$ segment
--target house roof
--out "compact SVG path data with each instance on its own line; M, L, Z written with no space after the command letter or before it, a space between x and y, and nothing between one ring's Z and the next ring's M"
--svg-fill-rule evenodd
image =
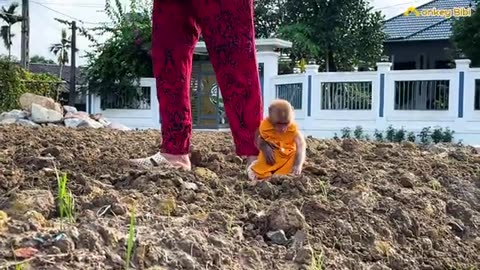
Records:
M450 38L452 32L451 25L452 17L448 18L429 16L416 16L412 14L405 17L403 13L385 21L384 27L384 31L387 35L387 42L400 41L440 40L445 40ZM475 8L474 0L434 0L415 8L419 11L429 9L451 9L461 7L469 8L470 7Z
M29 66L29 70L33 73L46 73L55 76L59 76L60 70L60 65L56 64L48 64L30 63ZM76 70L76 85L80 85L84 84L85 80L85 78L82 73L83 69L81 67L77 67ZM70 75L71 73L70 66L64 66L62 72L62 79L67 82L71 81L70 80Z

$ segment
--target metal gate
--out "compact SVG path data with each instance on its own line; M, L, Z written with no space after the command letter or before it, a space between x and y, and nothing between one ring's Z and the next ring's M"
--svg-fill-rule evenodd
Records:
M220 89L218 85L212 65L209 61L195 61L193 64L191 84L191 102L192 112L193 128L198 129L211 129L228 128L228 120L225 112L223 100ZM259 65L259 74L263 97L263 63Z

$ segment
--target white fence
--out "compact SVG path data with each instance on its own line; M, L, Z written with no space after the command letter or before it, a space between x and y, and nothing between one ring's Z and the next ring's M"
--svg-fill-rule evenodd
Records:
M295 108L296 119L304 134L322 138L332 137L346 127L362 126L364 131L371 134L376 130L384 130L391 125L396 128L404 127L408 131L418 132L425 127L447 127L455 131L455 138L470 144L480 145L480 69L470 68L470 60L456 60L456 69L391 71L391 63L378 63L377 71L318 73L318 66L312 65L307 66L307 72L302 74L279 75L269 78L265 77L264 101L267 105L273 98L283 98L289 100ZM91 98L91 113L102 113L106 117L134 128L159 128L160 124L154 79L146 78L141 80L141 85L148 94L143 95L148 104L141 109L100 109L100 98Z

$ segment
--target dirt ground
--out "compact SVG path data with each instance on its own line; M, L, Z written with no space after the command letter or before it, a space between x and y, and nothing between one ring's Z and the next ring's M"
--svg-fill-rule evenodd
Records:
M130 269L312 269L402 269L480 269L480 158L474 149L456 146L432 146L427 149L410 143L396 144L308 139L308 164L302 177L293 178L281 177L254 186L247 180L241 159L234 155L232 142L229 133L202 132L194 134L192 150L193 172L162 169L146 171L130 166L125 160L156 153L159 143L159 133L152 131L123 131L80 129L76 130L58 127L32 128L10 126L0 128L0 211L0 269L125 269L126 250L131 212L135 217L135 241ZM53 167L54 161L59 171L67 174L69 188L75 197L75 219L73 223L60 219L57 204L57 181Z

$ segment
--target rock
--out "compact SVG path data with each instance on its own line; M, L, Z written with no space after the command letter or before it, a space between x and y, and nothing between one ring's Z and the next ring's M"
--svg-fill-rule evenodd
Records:
M406 188L413 188L416 182L417 182L416 177L413 173L409 172L404 172L406 173L403 173L399 180L401 185Z
M192 182L183 182L182 185L184 189L191 190L196 190L198 189L198 185Z
M439 154L448 152L448 149L445 147L440 145L434 144L430 145L429 145L427 149L433 153L435 154Z
M412 142L408 141L403 141L402 144L403 147L407 149L413 150L417 148L416 144Z
M421 240L421 244L423 249L426 250L431 250L433 247L432 239L431 241L429 238L423 237Z
M131 129L124 125L119 123L109 123L111 124L107 125L107 128L118 130L125 131L130 131Z
M8 118L4 119L0 121L0 125L7 125L16 123L17 119L13 118Z
M75 107L66 105L64 105L63 108L65 111L65 112L69 113L67 112L73 113L77 113L78 111Z
M266 234L269 239L275 244L281 245L285 245L288 243L288 239L287 239L283 230L279 230L277 231L271 231Z
M12 118L17 120L20 119L25 119L29 116L28 112L20 110L13 110L9 112L4 112L0 114L0 122L6 119L12 119Z
M36 104L47 109L55 111L63 115L63 110L60 104L57 103L51 98L46 97L29 93L25 93L20 97L19 102L21 106L21 108L27 111L31 111L32 109L32 104Z
M54 242L54 246L58 247L62 253L69 253L73 250L75 246L73 241L66 235L63 233L61 233L55 237Z
M301 248L304 244L307 239L307 237L306 233L300 230L301 231L297 231L293 237L292 242L292 247L296 249Z
M83 127L99 129L100 128L104 128L104 126L100 123L92 119L85 119L76 127Z
M19 119L15 122L18 124L22 126L29 127L37 128L41 127L40 125L32 121L25 119Z
M305 218L295 205L288 203L280 203L280 204L271 208L267 214L268 224L268 229L271 231L283 230L288 238L299 230L303 229L305 226Z
M216 173L206 168L202 167L197 167L195 170L195 175L201 179L203 179L209 181L217 179L218 177Z
M187 254L183 253L182 253L180 257L179 261L181 265L184 269L192 270L197 269L197 265L193 257Z
M76 128L85 121L83 119L75 118L67 118L63 120L66 127L72 128Z
M78 112L74 113L70 112L68 112L65 114L65 118L68 119L73 118L84 119L91 119L89 114L85 112Z
M311 263L313 256L313 249L309 246L304 246L298 250L294 259L295 262L299 264L307 264L307 265L311 264Z
M57 111L45 108L40 105L39 105L35 103L31 104L31 114L32 112L31 118L34 122L39 123L54 123L62 121L63 117L63 114Z
M45 217L49 216L51 212L55 210L54 198L51 192L47 190L37 190L24 190L15 192L7 203L7 207L3 210L8 214L13 217L21 218L26 213L31 210L35 211L39 213Z
M59 148L54 146L55 147L50 147L43 150L42 150L41 154L42 156L46 156L50 155L54 157L58 157L61 153L63 151Z

